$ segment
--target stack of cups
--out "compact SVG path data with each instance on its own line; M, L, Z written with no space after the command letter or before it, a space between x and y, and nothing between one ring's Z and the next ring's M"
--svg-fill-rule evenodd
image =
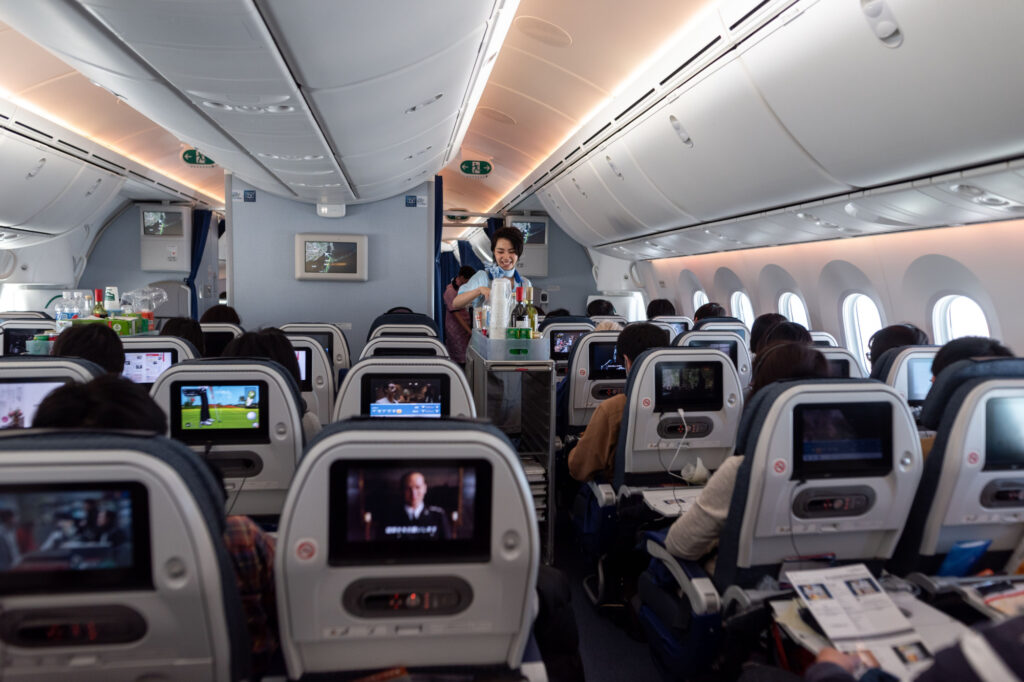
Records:
M491 316L489 334L491 338L504 338L505 330L508 326L510 312L511 282L503 276L492 280L490 296Z

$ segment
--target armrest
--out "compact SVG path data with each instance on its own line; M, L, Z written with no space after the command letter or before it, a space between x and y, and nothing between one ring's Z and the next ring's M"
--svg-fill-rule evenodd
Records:
M655 559L659 560L676 581L680 588L680 594L686 596L695 615L707 615L719 612L721 607L721 599L712 581L699 563L678 558L670 554L664 546L664 541L667 531L646 532L646 551Z
M601 483L591 480L588 485L599 507L615 506L616 502L616 498L614 490L611 485L605 483Z

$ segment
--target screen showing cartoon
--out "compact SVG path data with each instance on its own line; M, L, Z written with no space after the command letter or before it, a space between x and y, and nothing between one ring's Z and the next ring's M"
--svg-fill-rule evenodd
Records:
M15 428L26 428L31 427L39 405L48 394L65 383L62 379L9 379L0 381L0 429Z

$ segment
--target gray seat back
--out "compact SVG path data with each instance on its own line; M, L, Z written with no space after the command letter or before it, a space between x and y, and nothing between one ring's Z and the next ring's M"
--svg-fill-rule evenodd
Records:
M360 355L360 360L371 357L430 357L449 358L448 349L436 337L420 336L380 336L367 342Z
M696 347L711 348L722 351L731 358L734 363L742 385L744 389L749 386L752 376L752 359L746 341L735 331L709 329L703 327L697 330L688 332L675 340L674 345L682 347Z
M189 341L175 336L146 336L126 336L121 338L125 354L125 368L122 374L136 383L151 385L160 374L172 365L182 361L194 359L199 357L198 351Z
M346 369L350 367L351 361L347 339L339 325L332 323L288 323L279 328L287 335L298 334L312 337L321 344L331 360L334 370Z
M48 319L11 319L0 322L0 355L22 355L27 353L26 343L35 335L45 333L52 334L56 332L56 322Z
M585 428L599 403L625 391L626 377L624 360L618 357L617 349L618 331L589 332L575 343L570 356L568 376L569 386L569 404L568 423L570 427Z
M838 347L819 347L816 349L824 355L830 366L831 375L837 378L867 378L864 373L860 364L856 359L852 352L844 348Z
M328 424L332 418L335 394L335 375L328 357L320 343L312 337L291 334L287 337L295 350L300 372L300 390L308 411L316 415L321 424Z

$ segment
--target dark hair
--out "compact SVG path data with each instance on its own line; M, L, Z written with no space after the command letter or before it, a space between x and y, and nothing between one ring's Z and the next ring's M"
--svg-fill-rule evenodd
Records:
M181 338L190 342L196 349L201 357L205 354L204 336L200 324L191 318L179 317L167 319L160 332L160 336L172 336Z
M405 306L397 306L389 309L383 314L412 314L413 310Z
M490 240L492 256L497 246L497 241L503 238L509 241L518 258L522 256L524 248L524 240L522 232L518 228L510 227L500 227L492 235Z
M256 332L246 332L230 341L222 352L222 357L252 357L265 358L276 362L284 366L294 378L296 382L301 382L300 371L293 347L288 339L280 329L269 327Z
M413 475L419 474L420 476L424 478L424 483L426 483L425 477L423 473L419 470L411 470L406 472L400 477L399 482L399 488L400 492L404 492L405 485L407 480Z
M789 342L805 344L812 344L812 338L808 330L800 324L788 321L784 321L776 324L766 331L761 341L760 346L761 352L776 344Z
M101 366L107 372L120 375L124 369L125 357L123 345L117 333L105 325L97 323L92 323L72 327L62 332L54 343L51 356L77 357L92 361Z
M674 305L669 299L659 298L649 302L646 312L649 320L659 316L672 316L676 315L676 310Z
M586 314L588 317L599 316L606 316L615 315L616 313L614 306L608 301L604 299L595 299L589 302L586 309Z
M125 378L109 374L94 379L87 383L69 383L49 393L40 404L35 415L32 426L40 428L75 428L130 429L165 433L167 429L167 417L145 389Z
M724 307L717 303L713 302L710 302L703 305L696 310L694 314L694 322L698 321L702 319L716 317L726 317L726 312Z
M830 376L829 365L823 354L811 346L803 343L788 342L765 347L756 357L753 367L753 373L750 387L752 395L772 382L787 379L812 378L826 378Z
M875 363L889 349L910 345L929 345L929 339L927 334L915 325L908 323L901 323L882 328L871 336L868 342L868 360Z
M463 265L459 270L456 276L461 277L468 280L477 272L473 267L467 265Z
M942 346L934 356L931 368L933 376L938 376L942 370L958 361L975 357L1013 357L1013 352L997 340L986 337L969 336L955 339Z
M560 317L566 317L570 316L570 312L564 308L557 308L547 313L545 320Z
M752 324L750 331L750 351L755 354L759 352L763 337L774 326L779 323L787 321L786 317L779 313L766 313L757 317Z
M651 348L664 347L668 346L670 342L668 331L654 324L646 322L638 322L627 325L619 334L617 348L620 358L628 358L632 364L643 352Z
M223 304L217 304L205 311L198 322L203 323L230 323L240 325L241 321L239 316L233 307Z

